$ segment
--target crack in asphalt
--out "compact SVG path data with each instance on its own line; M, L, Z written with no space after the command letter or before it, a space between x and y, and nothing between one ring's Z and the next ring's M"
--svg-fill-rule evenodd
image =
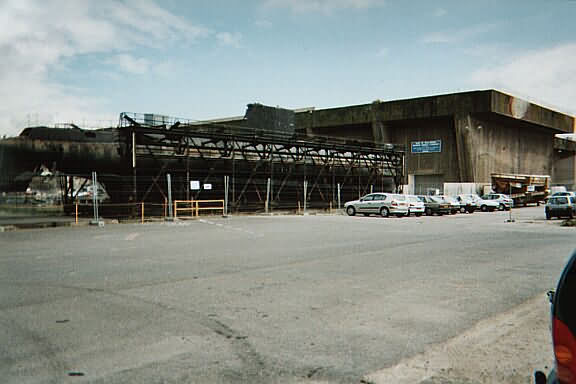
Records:
M244 365L244 369L237 374L243 380L253 383L268 383L273 374L266 365L264 360L247 339L246 335L240 333L216 318L194 310L187 310L172 306L168 304L118 292L106 289L85 287L64 285L55 285L41 284L44 286L50 286L56 288L68 289L82 292L86 292L90 295L96 295L98 300L103 300L102 294L130 301L134 301L187 317L221 337L232 346L235 354ZM51 348L47 340L36 335L28 330L29 339L35 343L37 342L44 352L44 356L55 356L56 351ZM56 364L52 364L54 371L65 372L63 361ZM55 384L59 381L53 381Z
M50 378L46 377L42 379L49 380L50 381L42 381L51 384L58 384L62 382L63 378L70 369L66 362L58 357L59 350L46 338L41 336L37 333L15 321L0 314L5 317L0 317L0 321L11 331L11 334L16 334L24 340L29 340L34 349L37 354L34 361L45 359L48 363Z

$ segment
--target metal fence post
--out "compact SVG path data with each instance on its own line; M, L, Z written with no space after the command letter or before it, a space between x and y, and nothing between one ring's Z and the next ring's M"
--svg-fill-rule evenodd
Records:
M167 176L168 194L168 204L169 216L169 220L173 220L174 215L173 217L172 197L171 178L171 176L168 172Z
M304 180L304 203L303 207L304 215L308 214L307 213L307 198L308 200L307 191L308 184L307 180Z
M339 182L337 185L337 195L338 209L341 209L341 186Z
M92 187L93 207L93 211L94 217L90 225L94 225L103 226L104 222L100 221L98 205L98 189L97 174L94 170L92 173Z
M229 184L229 176L224 176L224 187L225 191L224 196L224 201L223 216L227 216L228 210L228 204Z
M265 204L265 212L268 213L269 213L270 201L270 194L271 180L269 177L267 180L267 188Z

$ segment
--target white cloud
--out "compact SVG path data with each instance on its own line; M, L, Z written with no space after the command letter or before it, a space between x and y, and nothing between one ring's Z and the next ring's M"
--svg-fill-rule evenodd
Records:
M427 33L420 38L420 42L430 44L443 44L456 43L469 40L492 31L496 28L496 24L482 24L456 30Z
M502 55L500 62L494 65L474 71L471 77L471 81L474 86L481 88L494 88L509 92L513 94L527 98L538 103L555 107L571 113L576 113L576 42L543 49L529 51L512 55Z
M0 135L6 134L15 135L24 127L30 115L41 116L42 123L61 120L108 119L110 115L106 98L83 97L85 90L66 87L49 79L53 69L61 68L65 59L85 55L98 54L109 55L123 71L142 75L150 70L150 63L142 58L136 58L128 54L136 47L146 47L152 49L174 43L194 42L198 39L214 36L215 32L207 28L191 24L186 20L161 8L152 0L95 1L87 0L52 0L48 2L41 0L1 0L0 5L0 88Z
M270 21L265 19L259 19L254 22L254 25L259 28L264 29L268 29L272 27L273 25L274 24Z
M447 13L447 11L445 9L441 8L437 8L433 13L435 17L441 17L446 15Z
M106 61L107 64L116 65L122 70L129 73L134 74L140 75L148 73L150 66L150 62L143 58L136 58L128 54L120 54L111 58Z
M240 48L241 46L242 34L241 34L237 32L233 33L227 32L220 32L216 34L216 38L220 44L220 45L233 47L236 48Z
M377 57L387 57L389 54L390 50L388 48L384 47L380 49L379 49L376 54Z
M343 9L363 9L381 6L386 4L386 0L265 0L264 5L267 7L273 7L288 8L295 12L313 12L330 13L336 10Z

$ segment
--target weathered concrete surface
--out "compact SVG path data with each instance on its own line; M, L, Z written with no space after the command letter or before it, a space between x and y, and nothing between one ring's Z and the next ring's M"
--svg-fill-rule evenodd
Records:
M540 174L553 175L556 157L554 152L555 134L573 132L575 123L573 117L494 90L485 90L383 102L377 101L370 104L310 111L297 114L296 120L300 130L304 130L312 135L348 138L383 143L403 144L406 149L406 175L426 176L435 175L447 183L468 183L491 184L491 173ZM442 153L412 154L409 147L413 141L442 140ZM559 167L559 180L573 182L574 176L561 171L564 166L564 161Z
M552 175L554 163L554 136L547 130L509 119L486 115L471 115L455 117L456 134L462 137L462 153L458 156L460 167L467 170L463 175L462 182L491 183L491 173L521 174Z
M4 383L181 383L358 382L361 378L425 352L473 328L478 322L508 311L553 287L564 262L574 247L574 229L558 227L558 221L545 222L542 207L516 210L517 223L505 223L507 213L392 219L337 216L279 217L244 217L198 221L168 225L127 225L9 232L0 234L0 375ZM540 357L517 350L517 361L538 363L550 353L545 346ZM67 376L75 372L86 376Z
M388 101L378 101L368 104L308 111L297 114L296 121L298 126L311 126L317 128L370 123L374 121L395 121L415 119L428 119L458 115L485 113L494 113L542 126L560 133L572 133L574 129L574 118L570 116L494 90L475 91Z

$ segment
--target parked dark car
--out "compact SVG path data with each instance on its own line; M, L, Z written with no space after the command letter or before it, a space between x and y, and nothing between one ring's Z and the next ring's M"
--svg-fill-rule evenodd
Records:
M555 362L555 367L547 377L541 372L535 372L535 384L572 384L576 383L576 305L574 304L576 300L576 251L566 265L561 275L555 292L549 293L551 304L552 337Z
M449 214L451 213L452 205L446 200L439 196L435 196L419 195L418 197L425 205L425 214L429 216L436 214L438 215Z
M545 210L546 219L549 220L553 217L564 217L573 218L576 214L576 197L572 196L555 196L547 199Z

